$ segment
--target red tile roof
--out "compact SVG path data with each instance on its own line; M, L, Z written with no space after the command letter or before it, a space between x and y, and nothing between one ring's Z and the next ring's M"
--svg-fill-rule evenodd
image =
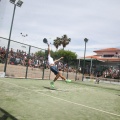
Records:
M107 61L116 62L120 62L120 58L112 57L108 58L110 57L103 57L96 55L92 55L94 56L86 56L86 58L92 59L96 59L102 61Z
M111 52L116 51L114 52L120 51L120 49L118 48L105 48L107 49L103 49L94 51L92 52L104 52L108 51Z
M101 57L101 55L93 55L91 56L87 56L84 58L89 59L95 59L100 61L104 61L105 63L105 61L116 62L120 62L120 58L114 57ZM94 51L92 52L97 52L95 53L100 52L104 52L108 51L109 52L114 52L112 51L116 52L120 51L120 49L118 48L105 48L107 49L103 49Z
M98 60L108 61L115 62L120 62L120 58L98 58Z

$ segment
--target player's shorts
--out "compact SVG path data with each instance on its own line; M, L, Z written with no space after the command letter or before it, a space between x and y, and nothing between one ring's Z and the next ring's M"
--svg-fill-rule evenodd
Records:
M56 76L59 72L56 66L50 66L50 69Z

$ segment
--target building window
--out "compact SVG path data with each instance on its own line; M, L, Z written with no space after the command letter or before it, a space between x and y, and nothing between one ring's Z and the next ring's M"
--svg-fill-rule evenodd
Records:
M107 55L103 55L103 57L114 57L114 55L109 55L111 54Z

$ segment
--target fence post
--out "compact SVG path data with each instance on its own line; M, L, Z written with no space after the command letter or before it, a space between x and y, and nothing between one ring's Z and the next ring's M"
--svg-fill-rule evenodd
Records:
M29 46L28 59L27 57L28 61L26 68L26 73L25 77L27 80L27 76L29 63L30 54L31 46Z
M50 69L49 75L49 79L50 81L51 71Z
M45 55L44 57L44 61L43 70L42 81L44 79L44 75L45 65Z
M92 65L93 67L92 63L93 65L93 60L91 56L90 68L90 72L89 70L90 74L91 77L92 71Z
M68 79L68 75L69 69L69 61L67 64L68 69L67 70L67 74L66 78Z
M79 70L80 64L80 58L79 61L76 61L77 64L78 62L78 66L76 63L76 72L75 77L75 82L77 79L77 74ZM74 63L75 63L76 62L74 62Z
M119 71L118 75L119 73L118 77L119 75L118 79L118 82L120 82L120 64L118 64Z

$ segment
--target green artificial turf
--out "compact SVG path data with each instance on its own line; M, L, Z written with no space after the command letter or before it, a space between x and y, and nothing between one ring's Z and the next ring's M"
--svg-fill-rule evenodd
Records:
M16 119L21 120L120 120L120 85L107 84L105 83L95 84L92 82L81 82L77 81L77 82L73 81L72 83L66 83L63 81L56 81L55 85L55 89L51 89L50 84L50 80L40 80L22 79L18 79L0 78L0 108L8 113L4 113L4 112L0 110L0 119L4 115L8 116L7 120L12 120Z

